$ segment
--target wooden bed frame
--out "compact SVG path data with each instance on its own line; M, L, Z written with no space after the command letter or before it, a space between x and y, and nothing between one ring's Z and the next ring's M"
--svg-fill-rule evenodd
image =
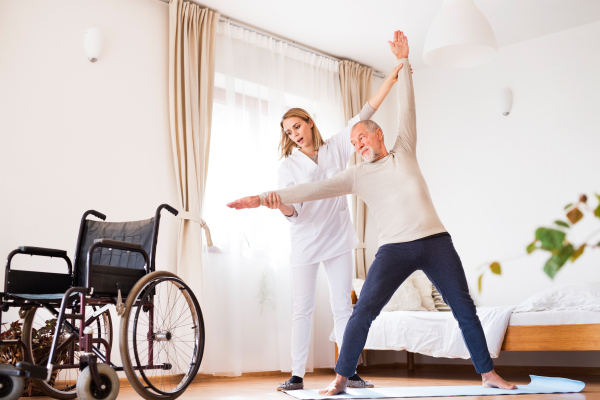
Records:
M508 326L501 349L501 351L600 351L600 324L578 324L574 325L542 325L520 326ZM414 370L414 353L407 351L407 358L408 370ZM336 343L335 348L335 360L337 364L339 350ZM354 290L352 293L352 301L355 305L357 300ZM363 350L372 350L366 348Z

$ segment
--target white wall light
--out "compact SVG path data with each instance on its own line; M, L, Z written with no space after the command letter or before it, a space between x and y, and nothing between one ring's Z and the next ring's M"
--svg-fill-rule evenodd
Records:
M504 116L508 116L511 110L512 106L512 91L509 89L503 89L498 92L497 97L497 103L499 108L501 112Z
M90 62L96 62L101 53L102 49L103 42L102 33L99 28L90 28L85 31L84 44L86 54Z
M498 51L496 37L488 21L480 10L476 6L473 0L445 0L439 12L433 20L426 37L424 47L424 61L427 65L443 68L467 68L482 65L497 57Z

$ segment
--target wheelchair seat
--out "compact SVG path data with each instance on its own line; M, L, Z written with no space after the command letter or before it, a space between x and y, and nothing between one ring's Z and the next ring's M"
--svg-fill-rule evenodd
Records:
M13 297L26 300L32 300L40 302L51 302L56 301L61 302L64 297L65 293L49 293L47 294L12 294L12 298ZM77 297L77 293L71 295L72 299Z

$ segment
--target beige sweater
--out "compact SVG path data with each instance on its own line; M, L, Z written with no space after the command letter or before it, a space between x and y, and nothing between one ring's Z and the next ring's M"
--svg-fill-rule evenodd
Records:
M297 185L292 187L275 191L279 195L283 204L290 204L323 199L348 194L355 194L364 200L375 216L379 233L378 244L400 243L416 240L434 234L446 231L433 205L427 185L420 170L416 156L416 121L413 85L408 59L400 59L397 63L404 63L404 67L400 70L397 91L399 110L398 135L393 148L386 157L374 162L362 162L328 179L322 181ZM261 202L270 192L260 194Z

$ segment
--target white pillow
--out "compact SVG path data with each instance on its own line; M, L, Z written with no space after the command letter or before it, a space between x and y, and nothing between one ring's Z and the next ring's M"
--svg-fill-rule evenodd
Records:
M407 279L396 291L388 303L384 307L382 311L428 311L423 307L421 305L421 298L418 291L414 286L411 280ZM353 288L356 294L357 298L360 298L360 293L365 280L353 279Z
M435 307L435 303L432 295L433 291L433 285L429 279L422 270L416 270L407 280L411 280L414 286L418 290L421 300L421 306L428 311L438 312L437 308Z
M600 282L592 283L578 283L549 289L533 296L523 302L515 309L514 313L523 312L539 311L576 310L600 311Z

